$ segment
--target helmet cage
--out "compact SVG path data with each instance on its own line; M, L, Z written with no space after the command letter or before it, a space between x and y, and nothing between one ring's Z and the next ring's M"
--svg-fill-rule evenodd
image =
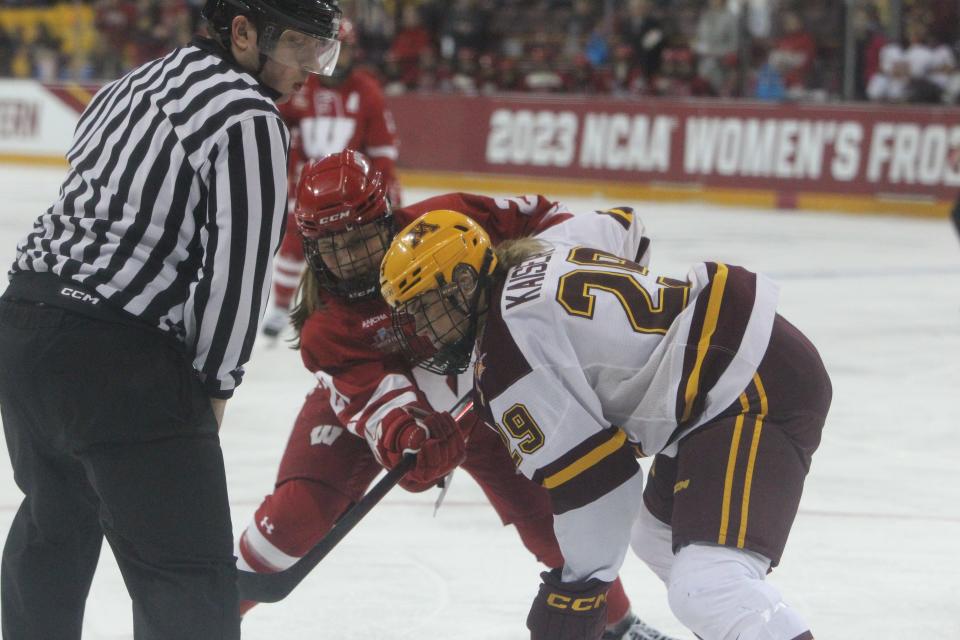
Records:
M461 270L469 270L476 285L471 295L462 289L458 282L446 283L442 274L435 275L439 286L428 290L395 307L392 312L394 329L401 351L411 364L440 375L457 375L466 371L469 366L477 335L479 300L488 287L490 266L494 253L488 248L479 273L470 265L462 263L454 269L455 281ZM419 318L421 326L416 325ZM448 322L441 322L445 317Z
M306 261L323 288L333 294L351 301L366 299L379 295L379 265L395 233L394 216L387 200L385 213L372 221L360 224L345 224L342 229L335 232L321 235L301 234ZM347 252L337 249L337 239L343 235L371 227L375 229L375 235L371 235L370 239L377 238L376 242L361 241L358 245L359 250ZM345 271L354 275L346 278L339 276L335 271L341 273ZM328 263L335 265L334 271L328 267Z

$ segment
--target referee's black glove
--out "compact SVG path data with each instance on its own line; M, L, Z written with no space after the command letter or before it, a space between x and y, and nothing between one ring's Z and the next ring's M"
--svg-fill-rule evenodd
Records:
M611 584L596 579L567 583L561 582L561 569L554 569L548 572L541 573L542 583L527 618L527 626L531 633L531 640L597 640L601 637L605 629L607 617L607 592Z

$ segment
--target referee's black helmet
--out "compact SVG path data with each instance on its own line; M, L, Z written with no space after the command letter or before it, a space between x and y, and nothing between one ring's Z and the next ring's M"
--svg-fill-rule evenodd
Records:
M304 57L303 48L296 39L297 35L309 37L313 45L307 53L307 62L300 60L301 65L313 72L328 76L332 71L339 48L338 35L342 16L342 12L336 0L207 0L202 14L224 47L229 49L231 40L231 25L236 15L248 16L259 32L261 51L267 55L276 50L278 55L290 58L291 54L287 53L295 43L301 50L297 57Z

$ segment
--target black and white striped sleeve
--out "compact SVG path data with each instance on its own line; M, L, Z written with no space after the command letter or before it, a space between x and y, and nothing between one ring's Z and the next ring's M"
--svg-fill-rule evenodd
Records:
M288 131L278 116L263 114L241 120L227 128L213 147L208 159L206 220L200 235L203 258L201 272L185 311L187 345L193 345L193 364L210 396L229 398L242 379L244 364L249 358L270 288L273 258L281 240L286 202Z

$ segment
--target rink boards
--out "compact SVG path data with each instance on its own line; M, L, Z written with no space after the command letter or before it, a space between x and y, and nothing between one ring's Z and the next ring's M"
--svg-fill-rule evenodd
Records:
M387 97L401 141L399 165L409 186L474 185L475 190L531 191L547 191L569 195L602 195L671 202L690 201L765 208L893 213L944 218L960 187L960 112L958 108L851 104L774 104L745 101L710 101L515 94L473 96L417 93ZM61 165L78 115L97 90L97 85L44 85L30 80L0 80L0 162ZM338 151L336 132L349 130L334 116L321 116L311 128L329 132L330 152Z

